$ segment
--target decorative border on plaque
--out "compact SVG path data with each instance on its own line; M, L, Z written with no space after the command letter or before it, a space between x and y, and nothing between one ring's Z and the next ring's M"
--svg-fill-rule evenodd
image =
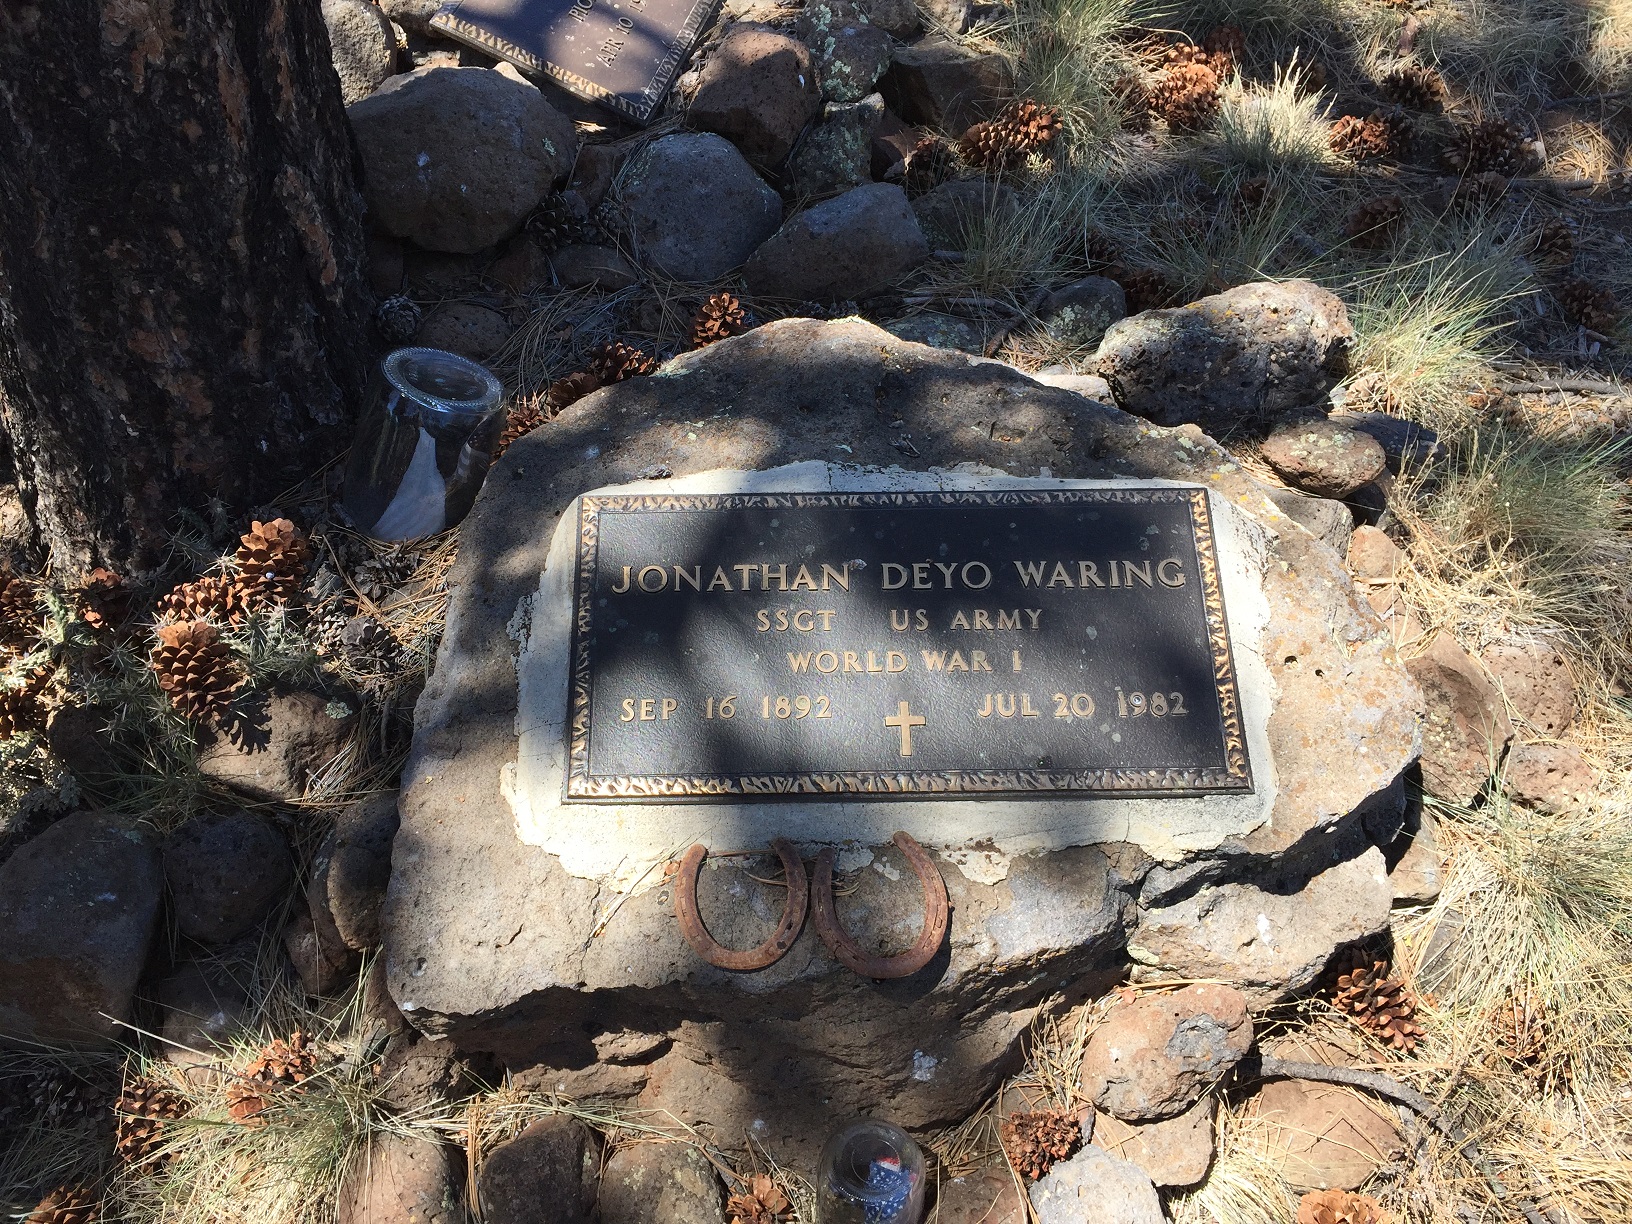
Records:
M698 0L675 35L661 64L641 92L642 104L636 105L601 85L540 57L532 52L458 15L459 0L451 1L430 19L429 25L444 34L529 71L551 78L579 97L605 106L643 125L648 123L666 95L680 67L695 48L698 37L716 10L719 0Z
M1063 795L1097 793L1130 797L1252 790L1252 782L1207 491L1193 488L994 490L826 493L648 494L582 497L575 576L565 800L694 800L718 797L862 794L874 797L1058 792ZM1221 768L1058 770L1029 769L818 772L734 775L672 775L592 776L589 771L589 732L592 695L590 636L601 511L675 511L701 509L840 507L1066 504L1085 500L1116 502L1185 502L1189 506L1224 740L1225 765Z

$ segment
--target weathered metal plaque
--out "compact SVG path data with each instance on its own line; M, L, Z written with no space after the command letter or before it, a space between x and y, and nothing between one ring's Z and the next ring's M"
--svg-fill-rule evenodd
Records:
M650 120L695 44L719 0L449 0L430 23L444 33L527 70L549 76L571 92L601 104L642 124Z
M565 798L570 801L711 800L802 794L932 795L1191 794L1253 788L1206 493L1202 489L1139 488L1047 491L584 496L579 524Z

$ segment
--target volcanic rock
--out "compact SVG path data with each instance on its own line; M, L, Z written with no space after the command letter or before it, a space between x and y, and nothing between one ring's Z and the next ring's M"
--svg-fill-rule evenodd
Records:
M1382 447L1368 435L1325 421L1309 421L1285 426L1272 432L1262 445L1263 457L1278 474L1295 487L1322 498L1343 498L1375 480L1385 471L1386 460Z
M1040 1224L1164 1224L1165 1219L1156 1190L1144 1171L1130 1161L1118 1159L1091 1143L1068 1160L1056 1163L1047 1175L1031 1187L1030 1196Z
M284 892L293 874L288 847L283 835L265 818L244 810L200 814L188 820L164 841L162 862L180 934L207 944L222 944L251 929Z
M975 52L940 38L928 38L899 50L879 86L890 109L908 123L921 125L957 135L976 122L992 118L1013 95L1013 73L1007 61L997 52Z
M863 298L882 289L923 263L929 254L928 245L903 191L894 185L869 183L797 214L753 253L743 270L750 293L767 297L828 302Z
M340 81L342 98L348 106L370 96L394 71L397 45L389 20L377 6L365 0L322 0L322 14L328 30L332 62Z
M737 26L730 31L707 59L686 114L690 127L724 136L754 163L768 168L781 163L819 107L821 96L810 50L800 41L764 28Z
M1084 1054L1082 1073L1084 1093L1104 1110L1127 1121L1151 1121L1173 1117L1190 1109L1205 1091L1236 1064L1251 1046L1253 1029L1244 995L1230 987L1199 983L1169 994L1149 995L1114 1007L1093 1035Z
M638 259L671 279L686 282L713 281L741 264L781 224L782 201L729 142L711 133L664 136L647 147L627 173L621 193Z
M1468 804L1485 789L1514 734L1500 693L1476 661L1446 632L1440 631L1424 654L1407 662L1408 669L1423 691L1426 703L1422 756L1423 782L1430 793L1447 802Z

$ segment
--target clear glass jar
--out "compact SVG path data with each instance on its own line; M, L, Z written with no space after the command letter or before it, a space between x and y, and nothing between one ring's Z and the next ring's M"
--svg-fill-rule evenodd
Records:
M850 1124L832 1137L823 1148L816 1174L816 1224L920 1224L925 1192L924 1158L918 1146L903 1130L887 1122L869 1119Z
M403 541L435 534L459 522L470 508L484 480L503 426L502 387L497 377L481 365L452 353L430 348L403 348L386 355L373 376L347 467L342 505L356 527L380 540Z

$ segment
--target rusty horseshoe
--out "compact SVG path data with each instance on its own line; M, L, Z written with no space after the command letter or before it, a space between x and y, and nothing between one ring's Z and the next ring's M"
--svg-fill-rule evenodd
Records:
M925 967L938 951L947 931L949 916L948 896L944 880L921 846L905 832L897 832L891 840L902 852L917 875L924 894L923 930L910 948L895 956L868 956L843 929L837 918L832 884L834 849L823 850L817 860L813 883L815 897L813 919L819 936L837 959L859 975L874 979L894 979L906 977Z
M745 951L732 950L721 945L710 936L702 920L697 899L697 879L708 850L701 844L694 844L683 854L675 884L675 910L682 934L693 950L708 963L724 969L743 971L761 970L775 963L791 948L801 929L808 909L809 887L803 864L794 845L779 837L770 844L783 865L788 892L781 920L772 935L760 945Z

